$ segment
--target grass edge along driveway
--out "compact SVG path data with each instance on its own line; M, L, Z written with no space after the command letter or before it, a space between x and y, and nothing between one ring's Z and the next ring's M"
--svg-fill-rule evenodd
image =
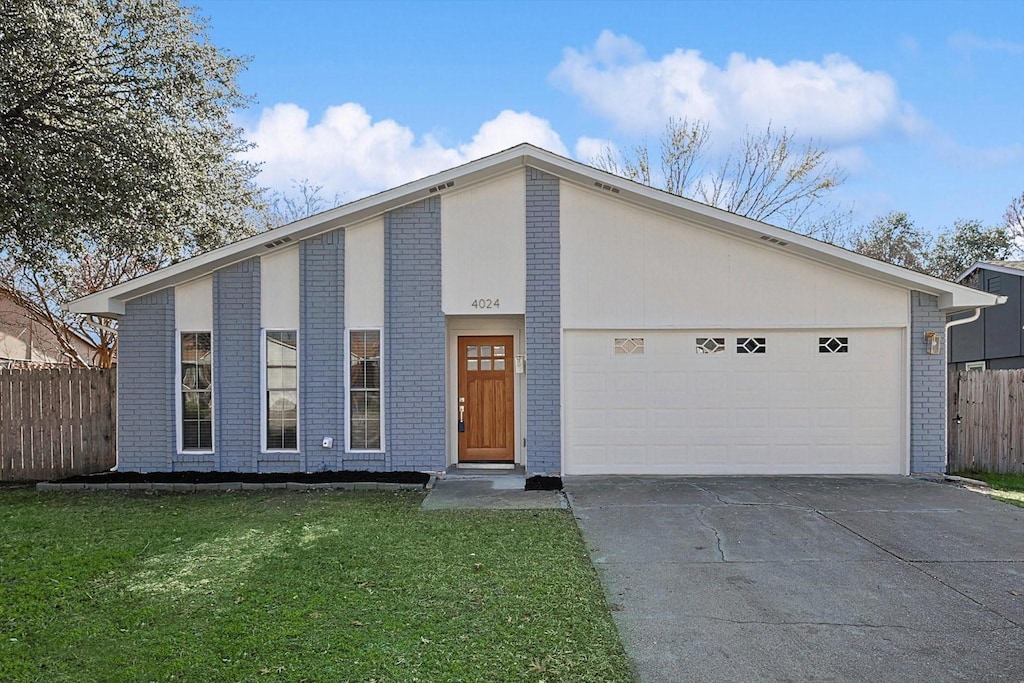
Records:
M632 676L600 585L572 516L565 510L421 512L422 493L304 492L217 493L184 495L113 492L74 494L0 488L0 681L146 680L205 681L630 681Z
M958 475L983 481L991 487L990 497L996 500L1020 507L1024 507L1024 474L1009 474L966 472L959 472Z

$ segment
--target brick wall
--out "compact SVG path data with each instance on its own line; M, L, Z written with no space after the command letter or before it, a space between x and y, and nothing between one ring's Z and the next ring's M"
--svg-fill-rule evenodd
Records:
M301 329L299 338L300 350L300 433L302 456L301 470L342 470L345 445L344 285L345 237L343 230L336 230L301 242L300 258ZM324 449L321 444L324 437L334 437L334 449Z
M119 326L117 394L118 410L117 462L119 470L144 472L170 471L176 447L175 376L175 305L173 288L168 288L127 302Z
M528 401L526 421L527 451L527 468L531 473L559 473L561 464L560 282L559 179L536 169L526 168L526 305L527 391Z
M214 272L213 286L213 329L215 464L220 471L255 472L261 444L260 431L260 340L261 336L260 293L260 258L252 258Z
M945 353L931 356L927 352L926 331L934 331L944 335L945 315L938 310L937 297L919 292L911 292L911 361L910 384L911 413L910 424L910 469L911 473L946 472L946 358Z
M441 231L439 198L433 197L388 213L385 218L385 323L384 336L385 428L386 468L397 470L441 470L446 467L445 434L445 319L441 307Z

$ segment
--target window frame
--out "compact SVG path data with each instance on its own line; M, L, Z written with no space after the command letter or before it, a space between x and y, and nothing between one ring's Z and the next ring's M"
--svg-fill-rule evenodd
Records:
M343 391L344 408L345 453L384 453L386 448L385 437L386 406L384 389L385 385L386 365L383 327L367 326L345 328L344 348L345 376ZM380 386L378 390L380 394L380 447L376 449L360 449L352 447L351 438L351 406L351 341L353 332L366 332L373 331L378 333L380 349Z
M216 415L216 392L215 341L212 329L175 329L175 411L176 451L177 455L206 455L215 453L217 424ZM210 385L211 445L209 449L184 449L184 433L183 416L184 412L182 382L182 337L187 334L210 334L211 375Z
M293 454L301 451L301 394L300 390L301 380L301 353L300 330L290 327L269 327L261 329L260 358L260 423L261 453L286 453ZM268 390L267 381L267 332L291 332L295 334L296 344L296 447L292 449L285 448L273 449L267 447L268 435L267 394Z

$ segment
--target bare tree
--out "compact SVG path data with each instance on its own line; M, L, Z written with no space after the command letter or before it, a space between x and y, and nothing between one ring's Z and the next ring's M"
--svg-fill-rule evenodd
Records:
M795 134L785 129L779 132L769 125L761 134L748 132L739 143L722 156L713 159L710 154L711 130L706 122L670 119L661 138L660 173L658 180L666 191L757 220L778 224L789 229L830 241L840 241L848 227L850 214L828 199L829 195L846 180L846 172L828 158L828 148L813 139L801 145L796 142ZM647 185L654 185L648 142L644 141L629 153L620 156L607 146L591 163L599 168Z
M325 197L323 185L316 185L308 178L291 180L292 192L286 193L274 190L265 193L262 211L258 213L255 223L264 229L272 229L330 209L341 204L344 196L339 192L329 198Z
M1016 244L1016 251L1020 252L1024 250L1024 191L1020 196L1016 197L1011 201L1004 214L1004 227Z

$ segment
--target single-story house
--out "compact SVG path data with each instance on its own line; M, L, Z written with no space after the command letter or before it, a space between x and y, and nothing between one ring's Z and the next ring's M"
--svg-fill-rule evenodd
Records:
M1024 265L1024 261L983 261L975 263L956 280L968 286L994 294L1008 297L1006 304L990 309L983 309L978 319L950 329L949 346L950 370L1024 369Z
M15 295L4 291L0 296L0 368L45 368L68 367L74 364L62 342L47 326L40 324L29 308ZM65 329L65 338L75 354L87 363L95 361L96 349L94 343L71 329Z
M945 470L945 326L947 313L995 305L997 296L885 263L632 182L525 144L226 246L76 301L71 310L119 318L118 465L125 470L313 471L322 469L441 470L454 465L522 467L531 474L651 473L656 474L902 473Z

